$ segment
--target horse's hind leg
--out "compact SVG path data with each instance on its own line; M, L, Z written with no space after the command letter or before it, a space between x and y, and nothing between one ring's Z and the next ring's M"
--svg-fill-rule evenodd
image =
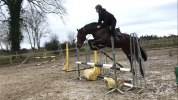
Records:
M140 70L142 76L144 77L144 74L141 62L141 59L139 58Z
M138 58L138 53L137 48L135 52L137 53L135 55L140 68L139 69L142 76L144 77L144 73L142 67L141 60L139 56Z
M129 60L131 68L131 73L132 71L132 66L131 63L132 65L131 61L131 57L130 50L128 49L122 48L123 51L126 55ZM133 72L135 76L135 72L133 67Z

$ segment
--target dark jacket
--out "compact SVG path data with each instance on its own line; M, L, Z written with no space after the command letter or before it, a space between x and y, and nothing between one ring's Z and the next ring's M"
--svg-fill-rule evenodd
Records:
M113 14L112 14L107 11L105 11L107 10L103 8L101 11L101 13L99 13L99 17L98 24L102 26L101 27L109 25L111 25L112 21L116 21L116 20ZM105 21L102 23L100 22Z

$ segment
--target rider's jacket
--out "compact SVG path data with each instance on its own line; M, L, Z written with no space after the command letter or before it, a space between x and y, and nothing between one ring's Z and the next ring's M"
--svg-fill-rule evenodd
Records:
M114 21L116 21L116 20L113 14L112 14L107 11L105 11L107 10L103 8L102 10L101 8L101 13L99 13L99 17L98 24L102 26L101 27L109 25L112 25L110 24ZM100 22L105 21L102 23Z

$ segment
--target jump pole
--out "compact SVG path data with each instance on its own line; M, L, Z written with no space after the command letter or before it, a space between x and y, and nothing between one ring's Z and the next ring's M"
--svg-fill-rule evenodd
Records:
M108 58L113 61L113 58L111 57L107 54L106 55L106 51L105 53L102 49L101 52L102 53L107 57L106 60ZM121 67L124 68L119 62L115 61L116 64Z
M92 66L94 66L98 68L99 67L100 68L113 69L114 69L113 66L113 64L101 64L97 63L85 62L81 62L77 61L76 63L78 64L82 64ZM125 71L130 72L131 70L132 69L124 68L117 68L116 66L116 70Z
M133 85L128 83L124 83L124 86L131 87L133 87ZM107 77L99 76L96 77L106 80L104 79L107 79Z
M72 70L69 66L68 59L69 61L69 55L68 48L68 44L66 44L66 64L64 68L63 69L63 70L68 71L72 71Z

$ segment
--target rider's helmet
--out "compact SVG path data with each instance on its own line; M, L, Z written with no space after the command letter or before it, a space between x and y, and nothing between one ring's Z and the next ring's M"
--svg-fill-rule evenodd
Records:
M102 9L102 7L99 3L98 5L96 5L95 9Z

